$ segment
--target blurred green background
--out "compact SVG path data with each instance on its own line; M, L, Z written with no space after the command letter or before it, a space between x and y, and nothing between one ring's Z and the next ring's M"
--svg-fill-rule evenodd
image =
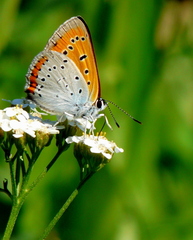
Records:
M192 1L130 0L95 0L91 1L81 0L0 0L0 95L2 99L8 99L21 98L25 96L23 91L27 69L34 56L40 52L53 32L66 20L75 15L81 15L87 23L92 34L102 86L102 97L113 101L143 123L143 125L137 124L113 106L111 108L120 126L120 130L116 127L107 110L105 111L114 130L105 129L109 140L113 140L126 151L114 156L110 164L94 175L83 188L78 196L51 233L48 239L87 240L139 240L143 239L154 240L188 240L193 239L193 5ZM79 169L71 148L63 154L45 178L29 196L23 207L14 230L13 239L18 240L22 239L33 240L37 238L77 185L79 180ZM11 207L10 199L1 192L0 197L0 234L3 233ZM41 172L55 152L57 148L53 145L45 149L34 169L34 176ZM8 166L4 161L4 153L0 152L0 188L4 178L9 178ZM9 104L1 100L0 104L1 110Z

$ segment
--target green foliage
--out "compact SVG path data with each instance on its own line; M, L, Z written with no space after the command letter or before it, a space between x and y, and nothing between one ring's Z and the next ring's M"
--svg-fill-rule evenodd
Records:
M192 128L193 110L193 30L192 26L193 14L193 7L191 1L141 1L129 0L109 1L95 0L91 1L27 0L20 1L2 0L0 8L0 20L1 30L0 37L1 47L0 64L1 80L0 97L6 99L11 99L24 97L23 89L28 66L35 55L43 49L48 39L61 23L73 16L80 15L85 19L92 33L102 86L102 98L111 100L127 111L136 118L143 122L142 126L134 122L121 112L112 106L115 117L122 128L111 131L107 129L109 138L115 141L125 152L114 157L110 163L87 183L75 201L61 219L48 239L122 240L129 239L135 240L144 239L160 240L181 239L187 240L193 238L193 146L193 132ZM36 239L77 185L79 176L78 166L70 149L67 154L62 155L41 184L31 194L27 200L20 214L14 233L16 239ZM0 230L2 234L10 208L9 199L1 194L0 199L1 219ZM45 149L43 156L34 170L34 176L41 172L56 148L54 146ZM9 175L6 164L1 155L0 182ZM1 108L7 107L7 102L1 102ZM113 121L109 115L109 120L113 126Z

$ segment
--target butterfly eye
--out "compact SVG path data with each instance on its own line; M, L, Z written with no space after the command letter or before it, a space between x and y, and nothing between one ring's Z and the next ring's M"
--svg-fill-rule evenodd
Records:
M102 110L102 108L103 110L106 105L105 101L103 100L105 99L100 98L98 100L97 98L96 104L97 108Z

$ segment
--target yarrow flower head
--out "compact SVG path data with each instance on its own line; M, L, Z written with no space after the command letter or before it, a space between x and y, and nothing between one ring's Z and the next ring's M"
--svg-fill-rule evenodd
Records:
M116 153L122 152L124 151L123 149L118 147L114 142L108 140L105 136L101 134L98 136L84 134L81 136L76 136L68 137L66 140L67 143L75 143L74 154L78 161L81 168L91 168L92 171L97 171L102 168L105 164L109 162L115 152Z
M20 107L16 106L14 107L10 107L3 109L5 110L0 110L0 127L3 131L8 132L12 131L13 135L13 137L18 138L22 137L25 133L26 133L32 137L36 136L35 131L40 131L45 133L54 134L59 133L59 132L56 128L49 124L45 123L44 123L40 120L42 119L34 118L31 116L24 110Z
M25 147L27 139L31 139L31 140L36 147L40 149L45 146L49 145L50 142L53 135L54 134L58 134L59 132L56 127L51 124L44 121L40 118L36 116L34 116L30 114L22 108L22 104L21 106L8 107L2 110L0 110L0 123L1 135L7 133L7 136L9 136L10 141L15 143L18 147Z

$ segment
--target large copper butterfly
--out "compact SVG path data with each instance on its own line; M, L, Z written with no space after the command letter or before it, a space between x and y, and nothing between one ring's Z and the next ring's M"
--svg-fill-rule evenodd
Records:
M90 33L88 28L84 20L79 16L77 17L73 17L66 21L57 29L49 40L44 50L37 55L33 60L28 70L26 77L25 91L28 95L28 98L37 104L42 110L55 115L69 115L75 118L83 118L93 123L100 115L99 112L105 108L106 104L104 100L100 98L100 84L95 56Z

